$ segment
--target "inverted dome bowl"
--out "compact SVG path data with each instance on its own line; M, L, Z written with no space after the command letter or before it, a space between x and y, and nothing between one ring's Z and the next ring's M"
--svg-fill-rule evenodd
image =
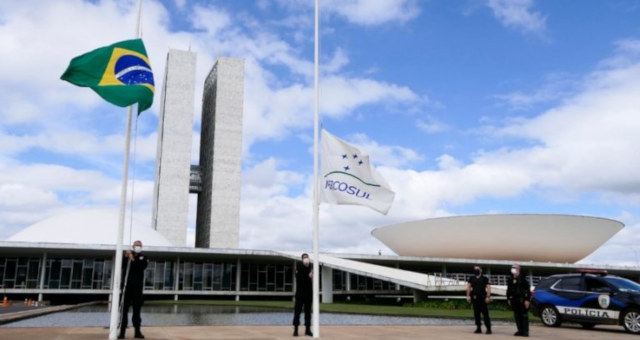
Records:
M459 258L574 263L590 254L624 227L623 223L610 219L569 215L530 214L510 214L508 215L491 215L461 216L427 219L385 226L374 229L371 234L378 239L397 254L404 256Z

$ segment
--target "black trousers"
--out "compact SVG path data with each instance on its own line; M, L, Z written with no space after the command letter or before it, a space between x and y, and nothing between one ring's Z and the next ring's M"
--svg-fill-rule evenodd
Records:
M529 335L529 324L528 311L525 307L523 302L518 302L513 305L514 318L516 325L518 333L525 335Z
M491 323L488 311L488 306L484 299L474 299L473 302L473 306L475 322L476 325L479 329L481 326L481 314L483 315L485 327L488 329L491 329Z
M311 297L297 297L296 295L295 302L294 312L293 325L298 327L300 324L300 315L304 307L304 312L305 326L310 327L311 325L311 305L312 301Z
M129 307L132 306L132 318L131 318L133 326L137 329L139 329L141 325L141 309L143 302L142 292L125 292L122 310L121 323L120 332L124 333L128 325L128 315Z

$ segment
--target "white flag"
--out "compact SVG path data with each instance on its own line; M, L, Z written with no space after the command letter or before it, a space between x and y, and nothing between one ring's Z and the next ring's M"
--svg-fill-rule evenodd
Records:
M323 201L329 203L340 204L363 205L386 215L394 199L395 193L390 188L386 181L372 169L368 156L355 147L334 136L323 129L321 142L322 162L319 183Z

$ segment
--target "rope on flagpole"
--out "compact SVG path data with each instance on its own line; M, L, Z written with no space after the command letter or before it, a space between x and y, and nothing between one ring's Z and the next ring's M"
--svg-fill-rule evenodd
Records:
M131 187L130 210L129 233L128 245L133 243L133 226L134 204L135 191L136 175L136 167L137 145L138 119L138 115L135 120L134 135L133 140L133 144L132 176L131 181L132 185Z

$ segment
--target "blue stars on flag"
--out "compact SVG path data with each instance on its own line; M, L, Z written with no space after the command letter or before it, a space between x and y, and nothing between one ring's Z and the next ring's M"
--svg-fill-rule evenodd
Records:
M360 159L358 154L354 153L354 155L353 153L350 160L349 155L345 154L342 154L342 159L345 160L350 163L351 159L353 160L357 160L357 163L352 163L353 166L354 164L359 166L364 164L364 160ZM347 165L343 167L344 171L348 171L352 169L348 163Z

